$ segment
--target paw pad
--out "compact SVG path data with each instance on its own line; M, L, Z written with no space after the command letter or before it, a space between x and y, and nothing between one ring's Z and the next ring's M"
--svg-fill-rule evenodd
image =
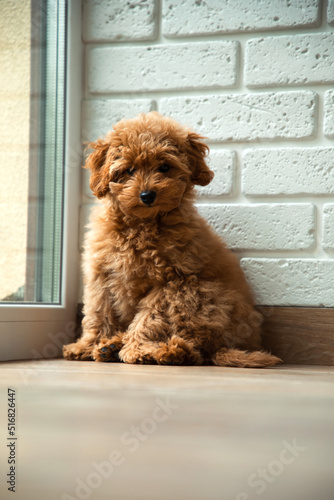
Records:
M107 362L119 362L120 360L118 354L118 349L115 344L111 344L109 345L107 344L100 347L98 345L95 351L95 359L99 360L99 359L104 361Z

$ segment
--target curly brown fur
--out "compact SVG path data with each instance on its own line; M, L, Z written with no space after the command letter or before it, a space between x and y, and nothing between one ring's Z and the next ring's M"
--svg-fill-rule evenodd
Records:
M64 357L68 359L93 359L97 361L123 361L129 363L182 364L262 367L277 364L280 360L268 353L261 352L260 332L261 316L254 308L252 294L237 260L194 207L195 185L207 185L214 176L204 161L208 149L201 136L188 130L172 120L153 112L133 119L119 122L107 136L89 145L94 150L87 159L86 167L91 169L90 187L100 201L91 216L90 228L85 241L84 264L84 309L83 334L77 343L64 346ZM143 201L153 190L156 199Z

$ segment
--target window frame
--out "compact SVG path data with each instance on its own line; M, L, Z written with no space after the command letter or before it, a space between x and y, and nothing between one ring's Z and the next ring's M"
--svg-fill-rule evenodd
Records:
M62 268L61 291L61 304L0 303L0 361L56 357L60 355L62 344L69 342L74 338L78 291L79 263L79 224L81 165L81 99L83 92L82 64L83 52L83 46L81 36L81 1L67 0L66 52L66 73L65 94L66 98L65 117L64 185Z

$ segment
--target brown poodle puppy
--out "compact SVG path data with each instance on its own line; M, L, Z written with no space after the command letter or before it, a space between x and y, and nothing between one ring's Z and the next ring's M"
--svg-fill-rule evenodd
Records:
M85 241L84 264L84 306L83 335L77 342L64 347L64 357L68 359L176 365L193 365L212 364L221 366L260 367L270 366L280 362L278 358L261 350L260 337L261 316L254 308L252 294L236 258L198 213L193 203L195 198L194 185L207 185L214 176L204 161L208 148L202 137L155 112L119 122L107 136L89 145L94 150L87 159L86 167L91 169L90 188L101 201L92 214L89 231Z

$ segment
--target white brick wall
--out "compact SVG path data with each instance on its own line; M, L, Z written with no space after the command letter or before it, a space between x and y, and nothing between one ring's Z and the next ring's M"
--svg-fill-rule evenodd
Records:
M212 88L221 88L234 86L236 82L237 70L238 43L233 41L225 42L208 42L173 44L147 46L90 48L88 54L88 91L93 94L116 93L141 91L199 89Z
M333 261L329 260L312 259L288 258L281 259L277 258L245 258L241 260L241 264L250 282L257 297L259 303L270 305L281 305L292 306L297 305L327 307L333 307L334 299L333 274Z
M162 98L159 103L159 111L189 125L204 135L208 137L211 142L231 142L279 139L295 139L312 137L316 130L316 94L308 91L299 91L297 92L286 92L249 94L221 95L211 94L199 97L174 97Z
M332 26L334 26L334 0L328 0L328 4L327 17L328 23Z
M198 208L237 254L253 287L259 304L318 306L334 307L334 95L334 0L293 0L289 1L269 0L262 2L255 0L181 0L83 0L83 39L86 44L85 96L82 109L82 135L84 140L94 139L108 131L118 119L155 109L191 127L207 137L211 152L208 160L216 178L209 186L198 188ZM83 204L81 209L82 231L93 199L89 190L87 173L83 172Z
M141 112L145 112L146 113L154 109L154 102L150 99L119 99L115 100L109 99L88 99L83 101L82 106L82 135L84 140L88 140L95 139L111 130L113 124L127 116L133 116Z
M319 9L321 0L295 0L288 2L277 0L268 0L261 2L257 0L210 1L182 0L163 0L163 17L162 21L163 33L166 37L174 37L209 34L221 34L235 32L284 29L285 28L314 26L318 25L320 14Z
M332 139L334 138L334 89L330 89L332 90L328 90L325 94L324 101L325 110L324 115L324 134L328 137Z
M277 195L281 196L292 195L334 195L333 169L334 157L334 148L301 148L283 148L278 147L267 149L246 149L243 155L242 190L246 196Z
M323 236L324 246L327 250L328 249L334 250L334 204L328 204L324 205L324 213L323 232Z
M317 83L334 83L334 33L318 33L312 34L267 37L254 39L247 42L245 68L245 82L248 87L257 87L301 84L306 85ZM280 57L276 57L279 52Z
M156 2L152 0L129 1L121 0L88 0L83 2L83 38L85 42L107 42L128 41L151 40L155 38L157 32L156 13Z
M259 204L209 204L199 204L199 211L210 223L214 228L224 239L230 248L240 250L262 250L266 251L281 250L311 250L315 243L315 208L311 203L288 204L269 203Z

